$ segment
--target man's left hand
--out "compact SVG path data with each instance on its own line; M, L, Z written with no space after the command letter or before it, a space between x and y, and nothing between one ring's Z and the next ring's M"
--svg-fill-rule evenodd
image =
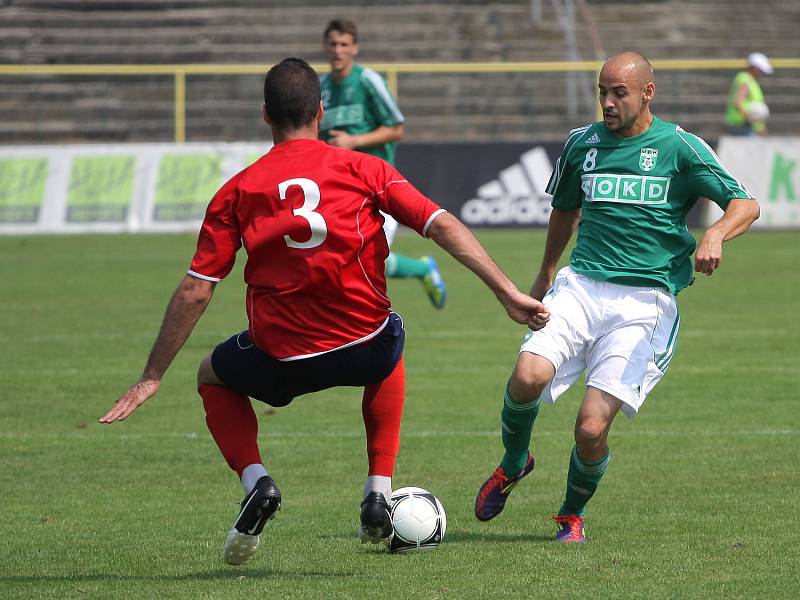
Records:
M696 272L703 273L710 276L720 266L722 253L722 241L719 236L706 234L702 239L697 248L695 255L695 263L694 268Z

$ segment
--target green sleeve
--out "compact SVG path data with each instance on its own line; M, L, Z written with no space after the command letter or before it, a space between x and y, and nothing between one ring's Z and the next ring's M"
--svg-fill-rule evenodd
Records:
M573 210L581 207L583 195L581 188L581 173L575 158L574 146L581 134L585 133L586 127L571 131L565 145L564 150L557 161L546 190L553 198L551 203L552 207L564 210Z
M712 149L699 137L679 129L677 134L685 141L688 164L688 180L690 188L695 195L705 197L710 199L724 210L732 199L753 197L743 184L732 175L722 164Z
M365 68L362 77L362 82L366 91L368 109L377 126L385 126L390 127L402 124L405 120L396 101L382 77L374 71Z

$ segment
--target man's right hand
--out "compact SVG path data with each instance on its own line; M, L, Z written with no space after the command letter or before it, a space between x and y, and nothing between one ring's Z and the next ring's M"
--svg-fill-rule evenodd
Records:
M142 379L131 387L117 400L112 409L99 419L99 422L109 424L114 422L123 420L128 416L142 404L156 393L160 386L160 381L151 379Z

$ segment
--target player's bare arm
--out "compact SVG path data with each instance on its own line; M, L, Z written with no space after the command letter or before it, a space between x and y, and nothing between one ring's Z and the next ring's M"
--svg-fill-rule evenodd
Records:
M375 146L393 142L400 140L404 135L404 126L402 124L394 126L381 126L367 133L352 135L344 131L338 130L332 130L329 132L330 138L328 143L335 146L347 149L352 149Z
M530 290L530 295L540 301L552 286L556 271L557 265L578 224L580 216L580 209L566 210L554 208L550 217L542 264Z
M428 230L429 237L461 263L475 273L495 294L513 321L528 325L533 331L543 328L549 319L549 313L543 304L522 293L493 260L470 230L450 213L442 213L434 219Z
M710 275L720 266L722 254L722 243L736 237L747 231L752 224L760 216L760 207L755 199L733 199L729 204L723 216L707 230L697 247L695 255L695 271Z
M176 289L167 307L159 333L153 345L144 370L139 380L120 397L109 412L99 419L99 423L110 423L124 419L158 391L161 379L178 352L185 343L213 295L214 283L191 276L186 275Z

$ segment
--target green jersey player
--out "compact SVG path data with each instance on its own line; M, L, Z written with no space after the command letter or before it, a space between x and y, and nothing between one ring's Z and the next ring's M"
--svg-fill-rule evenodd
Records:
M674 295L692 283L692 255L695 251L694 270L710 276L720 264L722 243L746 231L760 213L756 200L723 166L703 140L651 115L650 106L656 90L651 64L639 54L626 52L610 57L599 74L599 94L604 121L571 131L549 183L553 208L541 267L530 294L546 303L552 318L544 329L526 335L506 390L502 412L502 438L505 451L502 461L477 494L475 509L477 518L486 522L500 513L512 488L535 467L529 448L532 429L542 399L551 404L585 371L586 391L577 416L564 502L554 518L559 528L555 538L561 542L584 542L584 510L609 464L608 432L619 410L633 417L669 366L676 347L680 319ZM709 198L725 210L724 216L707 230L698 246L685 225L685 216L701 196ZM556 265L577 227L577 241L568 266L556 273Z
M404 136L404 117L382 77L378 73L353 62L358 53L358 34L356 25L352 21L335 19L329 23L324 33L323 45L332 71L320 78L324 115L320 127L320 138L332 145L375 155L394 165L396 142ZM446 287L434 258L427 256L417 259L391 252L386 261L386 276L396 278L415 277L421 281L433 305L437 308L443 308L446 298ZM388 247L392 245L398 224L390 215L382 212Z

